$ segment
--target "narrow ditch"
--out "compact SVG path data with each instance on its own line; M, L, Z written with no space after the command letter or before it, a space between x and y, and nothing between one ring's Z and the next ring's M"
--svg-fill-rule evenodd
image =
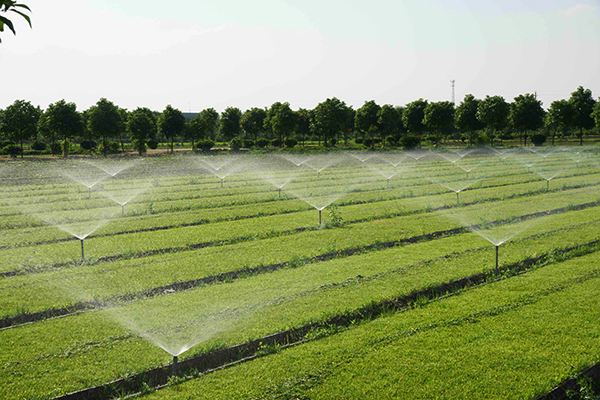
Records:
M265 355L264 349L270 347L286 347L306 342L308 333L334 327L345 328L366 320L372 320L390 312L401 312L413 308L416 302L429 301L458 294L489 282L525 273L539 266L543 266L592 253L599 250L600 240L595 240L587 243L553 251L536 257L526 259L500 268L500 276L490 273L479 273L397 297L370 304L357 309L333 316L325 320L310 323L233 346L194 356L174 364L165 365L115 380L111 382L53 398L57 400L95 400L112 398L128 393L138 393L145 387L157 388L166 386L173 377L183 377L207 373L253 359ZM554 399L554 397L541 397L540 400Z

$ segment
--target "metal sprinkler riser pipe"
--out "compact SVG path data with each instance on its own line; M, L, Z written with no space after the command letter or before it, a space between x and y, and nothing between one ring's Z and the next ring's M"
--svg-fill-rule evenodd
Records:
M321 215L322 210L319 210L319 225L321 225L322 221L322 213Z
M85 260L84 255L84 239L80 239L81 245L81 250L82 260Z
M496 245L495 247L496 255L496 273L499 274L499 245Z

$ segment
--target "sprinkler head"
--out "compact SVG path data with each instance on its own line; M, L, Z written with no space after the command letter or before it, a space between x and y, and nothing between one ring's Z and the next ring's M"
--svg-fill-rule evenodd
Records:
M221 188L223 188L223 184L224 178L221 178Z
M323 224L322 223L322 211L321 209L317 210L319 211L319 225Z
M80 239L81 245L81 250L82 260L85 260L84 253L84 239Z
M279 198L281 198L281 187L279 187L278 190L279 194Z

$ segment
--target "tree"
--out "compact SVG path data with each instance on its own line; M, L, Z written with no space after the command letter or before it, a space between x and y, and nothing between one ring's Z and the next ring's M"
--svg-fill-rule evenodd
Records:
M594 106L592 113L592 117L594 120L597 128L600 129L600 101L598 101Z
M461 133L476 131L482 129L483 125L477 117L477 111L481 100L477 99L471 94L466 94L462 103L456 108L455 113L454 125Z
M224 141L228 142L234 137L239 136L241 132L241 128L240 124L242 113L240 109L235 107L229 107L224 110L221 116L219 123L219 132L222 137Z
M31 12L31 10L28 6L24 4L20 4L15 1L11 0L0 0L0 12L4 13L0 17L0 32L4 32L4 28L5 24L16 36L16 31L13 23L9 18L5 16L9 11L17 14L23 17L28 23L31 29L32 26L30 17L22 11L17 8L20 8ZM2 43L1 37L0 39L0 43Z
M296 129L297 138L298 136L303 144L309 134L310 136L310 111L306 109L300 108L296 111L297 122Z
M267 117L267 111L262 108L254 107L244 112L240 120L241 127L244 131L248 137L255 141L257 140L259 134L264 131L264 122Z
M279 102L276 102L267 110L266 117L263 124L279 135L279 139L281 146L283 146L285 138L289 136L294 130L296 126L296 114L292 111L288 102L283 103Z
M419 99L407 104L404 110L402 117L403 122L404 126L410 134L414 135L418 135L422 133L426 128L423 123L424 115L424 110L428 103L427 100Z
M21 157L23 157L23 143L37 136L37 127L38 121L42 112L39 107L34 107L29 101L21 100L16 100L14 103L6 108L3 113L3 122L2 124L4 133L7 138L15 143L20 143L21 151Z
M327 147L328 140L334 137L341 132L343 132L352 126L349 117L351 110L345 103L334 97L318 104L310 113L310 123L311 131L320 138L323 138Z
M134 148L137 150L139 155L141 155L146 152L146 142L156 136L156 118L154 114L149 108L139 107L138 108L129 113L126 124L126 128L133 143Z
M81 115L77 112L75 103L68 103L63 99L55 103L49 105L44 114L43 118L44 130L43 132L47 133L52 140L59 138L63 138L63 156L68 156L68 140L73 137L83 132L83 124Z
M399 129L402 125L402 118L401 109L395 107L391 105L387 104L382 106L378 113L378 124L381 128L381 130L384 134L384 136L394 136L398 140L400 136L398 135ZM385 139L384 144L385 146Z
M205 139L210 139L214 140L216 137L216 133L219 126L219 113L213 108L208 108L201 111L198 116L202 122L203 133L202 134Z
M158 118L157 123L158 133L165 136L170 142L171 155L174 153L174 139L182 134L186 122L185 117L181 111L172 107L171 105L167 105L165 109Z
M105 98L101 98L97 103L88 110L88 119L87 123L92 135L100 138L101 137L103 141L103 152L106 157L107 151L108 138L119 136L123 129L124 123L119 107L115 105L110 101Z
M380 106L376 104L374 100L369 101L365 101L362 107L358 108L356 111L354 121L354 125L356 129L364 134L370 133L371 137L371 147L374 143L373 138L374 133L378 131L380 127L378 122L379 118L379 112L381 108Z
M551 103L546 120L546 126L552 130L552 144L553 146L557 130L563 134L573 123L574 111L572 105L568 100L563 99L561 100L557 100Z
M429 129L436 131L436 143L440 143L440 130L451 127L454 122L454 111L455 113L454 103L449 101L443 101L439 102L430 103L425 107L424 112L423 124Z
M576 91L572 92L569 101L573 109L573 117L572 126L579 129L579 134L577 135L580 140L580 145L583 145L583 129L591 129L594 125L594 121L591 115L596 101L593 99L591 90L585 89L581 86L579 86Z
M527 143L527 137L526 133L529 131L534 131L540 129L544 126L545 118L545 112L542 106L542 102L536 99L536 97L532 94L526 94L524 95L520 95L514 98L514 102L510 104L510 110L509 119L512 126L515 130L522 132L525 144Z
M487 129L493 131L490 135L492 138L496 136L496 131L503 129L507 126L510 112L510 106L502 96L488 96L486 98L480 101L476 114L477 118Z

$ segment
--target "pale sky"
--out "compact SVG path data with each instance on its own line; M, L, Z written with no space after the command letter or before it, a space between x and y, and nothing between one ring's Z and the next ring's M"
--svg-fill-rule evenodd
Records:
M600 96L600 0L496 0L188 0L153 1L149 0L20 0L31 7L33 30L15 14L16 37L5 29L0 46L0 109L21 98L44 108L61 99L76 103L80 112L104 97L129 110L142 106L161 111L169 104L183 111L198 111L213 106L219 113L229 106L245 109L269 106L276 101L289 102L292 108L311 108L333 96L358 109L368 99L381 104L402 105L422 97L430 101L452 100L450 80L454 79L457 105L468 92L481 99L487 95L503 95L508 102L520 94L536 92L547 108L553 100L567 98L580 85L592 90L594 97Z

